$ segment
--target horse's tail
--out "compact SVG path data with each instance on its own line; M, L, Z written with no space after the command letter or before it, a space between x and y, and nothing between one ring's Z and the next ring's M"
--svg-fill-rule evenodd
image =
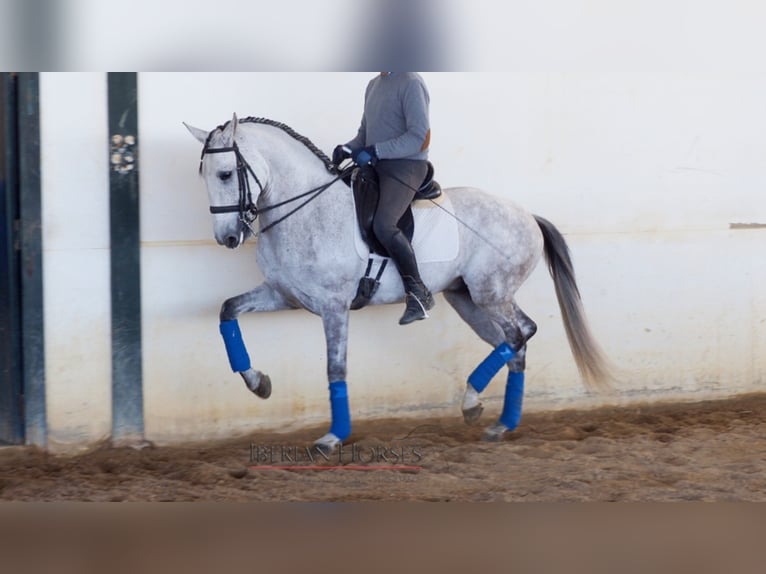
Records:
M554 281L556 293L567 336L576 364L587 387L593 390L602 391L611 389L612 370L602 350L592 335L586 319L567 243L559 231L552 223L541 217L535 216L544 238L544 250L549 270Z

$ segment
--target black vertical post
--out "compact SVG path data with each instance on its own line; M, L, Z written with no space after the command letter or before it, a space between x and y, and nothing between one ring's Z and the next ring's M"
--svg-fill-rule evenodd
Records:
M17 238L18 213L18 171L17 150L18 144L17 117L18 113L17 98L17 77L11 73L0 73L0 444L21 444L24 439L22 398L23 400L21 345L19 246Z
M18 154L19 176L19 229L21 300L21 339L23 370L24 418L26 443L43 447L47 445L47 430L45 372L43 286L43 256L40 137L39 73L19 73L18 78Z
M141 312L139 188L138 133L137 73L108 73L108 88L110 151L109 161L110 171L111 279L112 353L112 440L118 444L129 444L142 441L144 432L143 399Z

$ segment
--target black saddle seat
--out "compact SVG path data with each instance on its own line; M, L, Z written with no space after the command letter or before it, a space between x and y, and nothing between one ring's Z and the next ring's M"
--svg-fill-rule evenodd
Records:
M415 195L415 200L434 200L442 195L442 189L439 183L434 180L435 169L432 163L428 161L428 170L423 183Z

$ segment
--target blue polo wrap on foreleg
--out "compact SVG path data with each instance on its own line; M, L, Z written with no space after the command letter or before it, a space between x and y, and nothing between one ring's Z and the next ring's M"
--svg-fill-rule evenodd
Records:
M503 409L500 420L509 430L513 430L517 428L521 420L525 381L525 376L524 372L517 373L511 372L508 377Z
M492 379L500 370L505 365L515 356L515 352L507 343L503 343L492 352L476 369L468 378L468 382L478 393L482 393L490 383Z
M231 321L223 321L220 325L220 332L223 338L229 361L233 372L238 373L247 371L251 368L251 364L249 356L245 347L237 319Z
M330 432L342 441L346 440L351 434L351 423L347 385L346 381L331 382L329 387L332 419L332 424Z

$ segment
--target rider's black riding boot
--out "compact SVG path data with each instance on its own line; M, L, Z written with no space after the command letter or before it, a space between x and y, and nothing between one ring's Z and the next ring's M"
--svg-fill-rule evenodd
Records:
M434 307L435 302L431 293L422 281L419 272L415 255L410 243L400 230L391 239L386 247L396 264L403 281L406 298L406 310L399 321L400 325L406 325L416 321L428 318L427 311Z
M427 311L433 308L435 304L432 294L420 279L415 279L410 276L401 276L405 287L406 299L405 298L406 308L399 322L400 325L407 325L416 321L428 318Z

